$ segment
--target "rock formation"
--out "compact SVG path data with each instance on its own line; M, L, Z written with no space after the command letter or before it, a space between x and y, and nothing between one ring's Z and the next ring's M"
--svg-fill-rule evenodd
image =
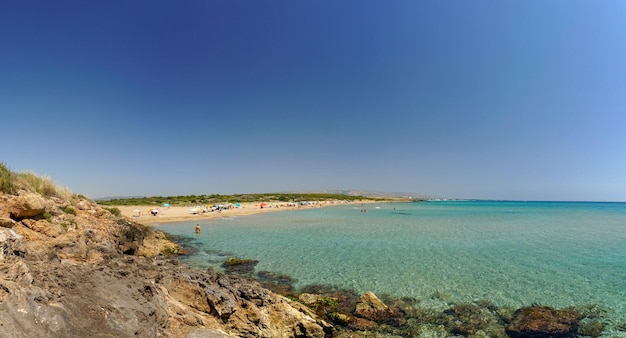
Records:
M578 328L581 317L579 312L572 310L558 310L545 306L533 306L520 309L516 311L507 331L511 337L565 337L574 335Z
M117 217L91 201L75 196L70 200L47 198L32 192L22 191L14 195L0 193L0 337L254 337L324 337L332 334L332 327L302 305L265 289L256 282L245 278L208 271L200 272L179 264L176 258L168 255L179 251L177 245L167 240L164 235L129 219Z

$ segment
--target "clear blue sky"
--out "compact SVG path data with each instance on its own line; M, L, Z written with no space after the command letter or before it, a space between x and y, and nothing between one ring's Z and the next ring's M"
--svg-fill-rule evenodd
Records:
M130 195L218 194L341 189L414 192L452 198L543 200L626 200L626 1L375 1L4 1L0 6L0 122L2 133L0 160L16 171L32 171L91 198Z

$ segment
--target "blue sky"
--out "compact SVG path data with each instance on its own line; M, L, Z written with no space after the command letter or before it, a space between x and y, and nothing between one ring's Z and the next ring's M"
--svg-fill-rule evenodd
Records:
M0 3L0 115L3 144L0 159L14 171L32 171L93 199L104 196L217 194L342 189L412 192L451 198L626 201L626 1L202 1L17 1Z

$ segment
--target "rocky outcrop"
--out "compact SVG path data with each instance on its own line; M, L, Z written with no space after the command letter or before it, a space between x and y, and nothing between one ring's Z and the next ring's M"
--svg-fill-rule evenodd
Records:
M40 195L35 193L23 193L15 198L11 199L8 205L8 212L11 218L15 220L19 220L28 217L33 217L41 215L45 212L47 200Z
M2 195L0 201L0 331L0 337L230 337L325 337L332 333L333 328L304 306L267 290L254 281L241 277L209 271L201 272L180 264L173 255L179 251L178 246L166 239L164 235L129 219L116 217L91 201L77 198L71 201L46 199L33 193L26 193L16 196Z
M532 306L519 309L516 311L510 324L507 329L507 333L512 337L566 337L571 336L577 331L581 317L579 312L567 309L563 310L558 310L545 306Z
M362 295L358 300L354 314L359 317L375 322L392 322L396 325L403 325L404 323L403 317L399 310L400 309L390 307L381 301L375 294L369 291Z

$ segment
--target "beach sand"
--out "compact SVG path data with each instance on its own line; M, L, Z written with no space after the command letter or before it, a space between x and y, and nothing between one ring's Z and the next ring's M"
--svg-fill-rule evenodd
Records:
M192 213L193 206L172 206L168 207L136 206L106 206L118 208L123 215L133 219L139 223L147 225L155 225L163 223L168 223L209 219L233 216L240 216L251 215L269 212L273 212L293 210L325 207L343 205L357 205L373 203L376 201L368 200L347 202L339 201L325 201L319 202L313 205L295 206L274 206L272 202L261 208L259 203L242 203L240 207L235 208L196 214ZM152 208L157 208L161 211L155 216L149 212Z

